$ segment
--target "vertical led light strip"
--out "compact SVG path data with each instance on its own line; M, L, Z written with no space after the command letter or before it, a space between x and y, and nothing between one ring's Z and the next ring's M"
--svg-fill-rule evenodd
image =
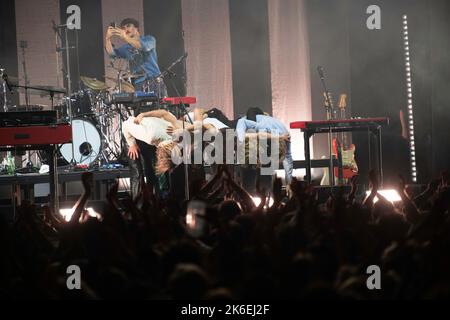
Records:
M408 118L409 143L410 151L411 178L412 182L417 182L416 154L415 146L414 127L413 107L412 90L410 55L408 28L408 24L407 15L403 15L403 32L404 48L405 62L406 80L407 96Z

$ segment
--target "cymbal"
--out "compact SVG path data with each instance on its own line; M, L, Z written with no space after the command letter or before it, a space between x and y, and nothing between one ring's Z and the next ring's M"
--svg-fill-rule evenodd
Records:
M130 83L126 81L122 80L121 81L121 87L123 92L132 93L136 92L134 86ZM114 83L117 87L117 78L111 77L106 77L104 78L114 82Z
M94 78L92 78L84 76L80 76L80 80L89 88L93 90L104 90L108 89L108 87L105 82L100 81Z

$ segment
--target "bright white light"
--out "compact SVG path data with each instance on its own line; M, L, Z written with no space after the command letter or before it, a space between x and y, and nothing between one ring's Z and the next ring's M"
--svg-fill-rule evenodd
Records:
M76 208L66 208L64 209L60 209L60 214L63 218L64 220L68 222L71 218L75 209ZM86 209L88 211L88 215L94 218L100 219L101 217L101 215L94 210L94 209L90 207Z
M409 46L406 46L405 49L409 55Z
M252 198L254 202L254 203L257 207L261 202L262 201L260 197L254 196L252 196ZM269 207L273 205L274 201L272 197L270 197L267 205L267 200L266 202L266 206L265 204L266 208L268 204Z
M408 93L408 98L412 98L412 94L410 93Z
M408 62L406 62L406 66L409 67L410 65L410 63Z
M405 41L409 41L409 39L407 35L404 37Z
M407 15L403 15L402 18L405 20L407 20Z
M397 191L394 189L385 189L383 190L379 190L378 193L382 195L385 198L392 203L398 202L401 201L401 198ZM374 201L375 204L378 200L378 197L375 196ZM366 195L367 197L370 193L370 191L366 191Z
M191 228L195 228L196 221L193 213L191 212L190 212L186 214L186 222L187 226Z

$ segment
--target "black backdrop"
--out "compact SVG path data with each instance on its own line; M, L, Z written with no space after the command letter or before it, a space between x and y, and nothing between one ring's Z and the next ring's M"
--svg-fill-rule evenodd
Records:
M408 143L400 137L401 131L399 116L400 109L406 110L407 105L402 32L402 14L408 14L409 34L411 56L417 161L419 182L425 182L431 175L435 175L450 164L450 149L447 141L450 116L450 67L450 41L448 35L450 28L449 16L450 12L450 4L444 0L409 0L387 1L349 0L330 1L324 0L308 0L308 25L310 37L313 115L316 120L325 118L322 100L322 88L315 69L318 65L324 65L330 89L336 96L342 92L348 92L351 115L364 117L387 116L391 119L391 125L383 130L383 154L385 174L394 181L397 173L409 174L408 151ZM358 150L357 156L362 175L366 175L369 166L367 140L367 134L357 134L353 136ZM369 30L366 26L366 7L375 4L381 8L381 30ZM325 139L317 141L315 147L319 155L326 150ZM371 148L373 157L375 150Z

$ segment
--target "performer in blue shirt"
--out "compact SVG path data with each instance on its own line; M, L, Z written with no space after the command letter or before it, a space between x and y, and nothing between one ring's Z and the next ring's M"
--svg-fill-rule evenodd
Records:
M120 58L128 61L131 73L141 75L133 80L136 91L154 91L160 98L166 96L166 88L163 81L153 81L156 77L160 75L160 70L158 65L156 47L156 39L150 35L141 35L139 31L139 22L132 18L125 18L120 24L120 28L109 26L106 32L105 39L105 49L111 58ZM156 148L138 140L138 143L129 147L128 152L130 170L131 190L132 196L136 197L140 189L140 180L143 170L147 179L147 183L151 182L154 188L156 193L160 193L160 180L155 174L154 166L156 159ZM134 115L137 116L141 113L160 107L151 105L152 106L140 106L135 109ZM118 37L127 43L116 48L111 41L112 37Z
M247 130L253 130L257 132L270 132L279 135L290 135L289 131L281 121L270 116L264 114L263 111L258 108L250 108L247 112L247 116L240 118L237 123L236 127L236 131L239 142L243 143L245 140L245 134ZM285 171L286 183L289 185L292 179L293 169L293 160L291 152L291 142L289 137L286 146L286 153L285 158L283 161L283 167Z
M137 91L145 89L148 91L155 91L161 97L166 96L166 89L163 81L151 81L161 74L158 64L156 45L156 39L150 35L140 35L139 30L139 25L138 21L132 18L126 18L121 23L119 28L110 26L106 32L105 43L106 50L111 58L119 58L126 59L129 63L129 67L132 74L138 75L142 74L142 76L135 79L133 83ZM111 39L115 35L127 43L117 48L112 44ZM152 84L150 88L146 88L147 82Z

